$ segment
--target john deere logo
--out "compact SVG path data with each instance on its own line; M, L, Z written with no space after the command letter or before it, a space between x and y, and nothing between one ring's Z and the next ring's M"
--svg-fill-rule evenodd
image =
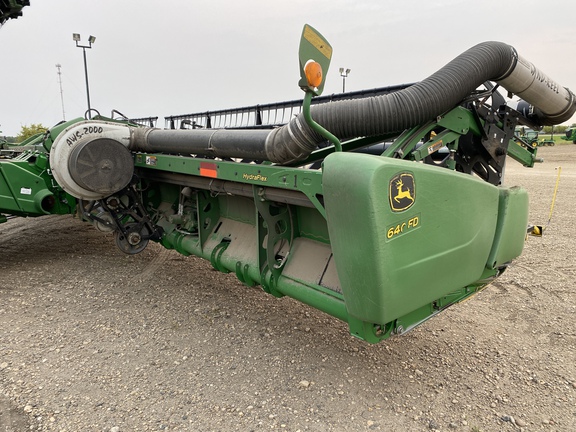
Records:
M390 180L389 185L389 198L392 211L397 212L403 211L409 209L414 204L416 196L415 183L414 176L410 173L399 173Z

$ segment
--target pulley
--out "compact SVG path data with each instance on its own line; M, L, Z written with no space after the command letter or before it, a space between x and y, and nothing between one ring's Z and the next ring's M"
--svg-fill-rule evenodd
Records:
M127 254L136 254L145 249L149 241L150 236L150 232L144 223L128 223L123 227L123 231L117 230L115 233L115 240L118 247L121 251Z

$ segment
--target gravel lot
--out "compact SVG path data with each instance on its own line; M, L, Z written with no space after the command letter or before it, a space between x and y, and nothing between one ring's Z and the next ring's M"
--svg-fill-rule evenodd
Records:
M67 216L11 220L0 226L0 432L38 431L75 432L284 430L289 431L575 431L576 423L576 267L574 263L576 214L576 144L542 148L539 153L546 162L528 170L510 160L506 183L524 185L531 195L531 222L546 225L558 166L563 168L552 222L541 238L529 237L523 254L500 279L469 301L454 307L410 333L373 346L351 338L344 323L287 298L276 299L255 288L244 287L234 277L214 272L208 263L151 245L138 256L127 256L117 250L112 237Z

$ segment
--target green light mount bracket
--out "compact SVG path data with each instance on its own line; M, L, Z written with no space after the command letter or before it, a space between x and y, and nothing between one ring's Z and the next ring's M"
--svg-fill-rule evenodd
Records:
M322 35L306 23L303 30L299 48L299 53L300 77L299 85L305 93L303 104L303 115L308 125L314 130L333 144L336 151L343 151L339 139L312 119L310 111L311 101L313 97L321 94L323 90L332 55L332 47Z

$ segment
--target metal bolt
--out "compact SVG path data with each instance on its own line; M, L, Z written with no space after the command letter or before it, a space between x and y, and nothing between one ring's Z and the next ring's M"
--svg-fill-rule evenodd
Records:
M129 244L134 246L138 245L141 241L142 239L140 233L134 232L130 233L129 232L127 239Z

